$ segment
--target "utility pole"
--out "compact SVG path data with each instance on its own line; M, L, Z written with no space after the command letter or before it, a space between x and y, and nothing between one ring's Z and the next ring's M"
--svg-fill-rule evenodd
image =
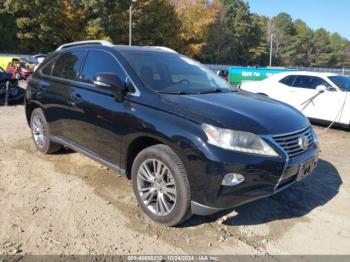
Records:
M130 4L129 11L129 46L133 45L132 44L132 4Z
M271 33L270 46L270 54L269 67L272 67L272 61L273 47L273 35L274 37L273 33Z
M129 12L129 46L133 45L132 44L132 12L133 4L136 3L137 0L132 0L130 1Z

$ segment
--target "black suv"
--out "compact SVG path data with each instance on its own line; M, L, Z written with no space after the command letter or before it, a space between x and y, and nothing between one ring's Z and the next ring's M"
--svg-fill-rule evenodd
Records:
M25 101L26 116L31 128L34 142L38 150L44 153L54 153L64 146L82 153L131 179L136 197L141 207L153 220L170 226L179 224L192 214L207 215L279 192L312 172L316 165L318 156L318 145L317 138L308 120L294 108L271 99L238 90L199 63L170 49L163 47L138 47L120 46L104 41L86 41L63 45L47 57L34 73L28 84Z

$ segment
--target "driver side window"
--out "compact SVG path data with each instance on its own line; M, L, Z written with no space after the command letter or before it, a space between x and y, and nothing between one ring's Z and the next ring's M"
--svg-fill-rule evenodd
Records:
M81 76L81 80L87 83L92 84L95 76L99 73L111 73L118 76L122 82L127 78L123 70L114 57L110 54L106 52L97 50L90 50L85 61L82 72Z

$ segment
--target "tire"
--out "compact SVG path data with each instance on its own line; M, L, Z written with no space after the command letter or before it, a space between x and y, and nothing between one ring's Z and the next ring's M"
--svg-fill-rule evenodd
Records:
M167 146L159 144L145 149L138 154L133 164L131 177L132 179L134 193L139 204L147 215L154 221L169 226L174 226L179 224L190 217L190 188L187 176L186 171L181 161L174 151ZM140 189L153 188L147 192ZM146 173L145 164L148 168L149 173ZM157 173L163 173L156 178ZM159 167L159 172L154 171ZM149 197L145 198L148 194Z
M43 153L48 154L54 153L59 151L62 147L62 145L55 143L51 142L50 139L50 134L46 119L43 112L41 108L37 108L31 113L30 125L32 133L32 137L35 145L37 149L38 150Z

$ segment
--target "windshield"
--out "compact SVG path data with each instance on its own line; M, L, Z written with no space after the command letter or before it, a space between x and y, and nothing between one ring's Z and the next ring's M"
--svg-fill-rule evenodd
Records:
M232 90L232 86L209 69L197 62L189 58L176 53L171 53L144 51L121 51L121 53L144 84L146 86L158 92L180 94L215 92L219 92Z
M328 77L329 79L341 89L345 91L350 91L350 78L348 77L342 76L338 75L340 76L332 76Z

